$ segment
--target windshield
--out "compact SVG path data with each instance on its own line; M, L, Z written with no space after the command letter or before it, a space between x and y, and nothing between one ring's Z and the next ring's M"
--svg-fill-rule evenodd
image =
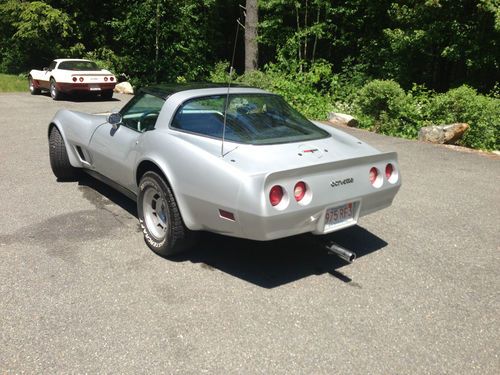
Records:
M98 67L96 63L89 61L69 60L71 61L64 61L59 64L58 69L65 70L86 71L93 71L100 70Z
M329 133L316 126L291 107L279 96L271 94L231 94L229 98L226 123L225 140L249 144L265 144L288 143L318 139L328 137ZM172 122L172 127L182 130L217 138L222 138L224 119L224 112L227 96L223 95L212 96L193 99L186 102L179 108Z

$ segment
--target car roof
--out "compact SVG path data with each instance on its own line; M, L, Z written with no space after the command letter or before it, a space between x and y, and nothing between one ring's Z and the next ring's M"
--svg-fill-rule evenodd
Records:
M195 83L184 83L180 84L178 83L172 84L168 83L149 86L141 88L141 91L148 93L152 95L166 99L173 94L185 91L199 90L210 89L221 89L228 90L228 83L217 83L197 82ZM257 88L249 86L235 84L231 84L230 88L246 88L255 90ZM261 89L262 93L267 93Z
M91 62L91 60L84 59L70 58L63 58L59 59L55 59L53 60L57 62L74 61L86 61Z

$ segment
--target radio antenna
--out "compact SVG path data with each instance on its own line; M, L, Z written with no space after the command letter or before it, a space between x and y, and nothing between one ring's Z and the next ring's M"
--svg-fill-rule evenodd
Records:
M231 62L229 70L229 77L226 98L224 107L223 122L222 142L221 147L221 157L225 157L224 151L224 147L225 135L227 119L227 112L229 105L229 97L232 80L233 72L234 68L233 68L235 57L236 48L238 37L240 27L245 28L241 23L239 17L236 22L237 23L234 43Z

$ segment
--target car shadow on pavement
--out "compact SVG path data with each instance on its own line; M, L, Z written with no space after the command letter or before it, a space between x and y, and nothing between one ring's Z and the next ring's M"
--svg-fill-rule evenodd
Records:
M114 97L108 99L104 98L99 97L101 96L92 95L88 94L90 95L64 95L57 101L60 102L73 102L77 103L82 102L117 102L121 100ZM42 92L41 96L45 96L50 98L50 93L48 92Z
M82 173L78 179L78 184L82 191L84 198L93 204L98 208L101 208L107 204L106 199L119 206L130 214L137 218L137 206L135 202L126 196L100 181L84 173Z
M334 255L329 254L322 245L322 241L333 241L342 246L355 252L359 258L388 246L386 242L360 226L355 226L320 238L307 234L279 240L264 242L245 240L208 233L201 234L196 245L191 250L170 259L179 262L188 261L201 264L205 268L209 270L218 270L264 288L274 288L313 275L329 274L346 283L358 284L337 270L348 263Z
M339 280L353 286L359 285L337 269L349 264L336 256L329 254L322 244L329 241L333 241L339 245L355 252L359 258L386 247L388 243L362 227L357 225L340 231L323 236L317 236L306 234L273 241L253 241L224 236L206 232L200 232L195 243L192 248L181 254L168 258L168 261L179 262L191 262L199 265L208 271L218 270L261 287L271 289L313 275L329 274ZM79 185L85 198L97 207L101 208L112 202L137 218L137 210L136 203L107 185L87 175L83 175L79 180ZM144 250L148 251L147 245L144 243Z

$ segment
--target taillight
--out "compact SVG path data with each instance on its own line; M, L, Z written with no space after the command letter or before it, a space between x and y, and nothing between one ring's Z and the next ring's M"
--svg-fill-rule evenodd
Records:
M72 78L73 82L77 82L77 78L75 77Z
M110 81L114 81L114 77L110 77Z
M104 81L107 82L108 80L108 78L106 77L104 77Z
M83 82L84 80L83 76L82 78L81 76L79 79L80 82Z
M398 171L394 166L393 164L389 163L386 166L385 170L386 178L389 183L393 184L397 183L399 179L399 175Z
M281 186L277 185L276 185L271 188L269 196L271 205L273 206L277 206L281 201L283 197L283 189Z
M394 171L393 165L389 163L388 165L387 163L385 170L386 178L389 180L391 177Z
M294 188L294 195L295 199L297 202L301 201L304 197L306 193L307 187L306 189L306 185L304 182L300 181L301 182L297 182Z
M373 167L370 169L369 176L370 184L375 185L378 176L378 172L377 168Z

